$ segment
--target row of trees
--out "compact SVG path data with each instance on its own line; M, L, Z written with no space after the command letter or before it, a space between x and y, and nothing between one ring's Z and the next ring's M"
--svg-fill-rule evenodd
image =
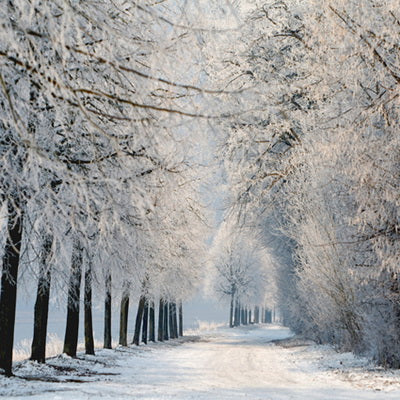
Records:
M121 344L126 345L127 319L130 296L140 297L137 326L150 324L149 340L154 338L154 304L161 304L160 330L172 337L177 336L176 310L184 299L191 294L201 278L200 262L207 233L207 216L201 203L198 189L204 175L197 147L204 138L201 127L196 132L196 141L191 136L195 119L199 125L208 118L203 99L214 93L199 86L197 70L200 66L177 65L177 60L190 59L200 48L188 14L173 2L163 1L155 3L114 1L107 2L20 0L7 0L0 9L0 195L2 269L0 303L0 368L8 375L12 375L12 356L17 288L36 294L32 359L44 363L49 300L51 295L67 302L67 317L64 352L72 356L76 355L80 298L84 298L86 350L90 353L94 352L91 315L93 291L103 296L105 314L104 345L111 348L111 304L121 300Z
M212 69L230 90L247 88L246 95L237 99L233 106L245 103L250 111L233 122L223 126L228 135L223 139L225 171L235 200L235 214L239 222L260 232L272 258L277 292L276 297L285 323L294 330L321 342L332 343L340 349L366 353L385 366L400 367L399 328L399 174L399 102L400 62L398 48L400 29L400 15L395 1L308 1L258 1L246 6L247 23L233 47L225 46L225 59Z
M230 322L230 327L236 327L242 325L256 324L263 323L273 323L272 312L269 308L261 308L255 305L253 310L246 307L241 307L240 303L236 303L234 311L233 318Z
M381 364L400 367L399 328L399 137L398 133L400 65L398 44L400 21L396 1L290 1L260 0L221 7L215 2L201 2L195 7L167 0L154 3L116 1L108 2L8 0L0 11L2 26L0 33L0 198L2 266L0 305L0 368L11 375L16 289L21 286L37 292L35 308L34 359L42 360L50 291L68 301L68 316L64 351L73 355L76 349L81 281L85 282L83 294L89 333L92 287L105 297L105 346L110 345L111 303L120 300L124 326L131 296L140 297L137 330L150 325L154 338L154 304L161 304L163 322L193 290L202 274L198 261L203 258L208 219L198 195L205 169L199 167L210 160L203 149L216 142L220 161L233 205L216 237L209 272L212 289L230 300L232 325L236 310L277 302L286 325L312 338L358 352L368 352ZM200 11L225 20L225 28L217 31L205 29ZM203 133L218 130L209 121L219 121L221 134L212 141ZM208 80L217 90L203 88Z
M224 221L220 226L214 239L209 258L209 281L210 291L224 301L229 301L229 326L231 327L252 322L260 323L260 309L259 304L273 304L273 293L270 258L262 246L258 238L251 234L251 232L238 225L236 220L230 218L228 214ZM261 319L265 319L261 314Z

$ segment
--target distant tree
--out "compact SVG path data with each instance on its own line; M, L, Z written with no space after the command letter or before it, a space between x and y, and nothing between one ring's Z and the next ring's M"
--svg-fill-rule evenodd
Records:
M214 241L212 251L210 257L210 264L211 268L210 275L212 280L211 284L214 292L223 298L229 299L230 306L229 319L229 323L230 327L237 326L239 321L246 323L248 319L245 315L248 305L257 304L264 298L267 287L267 277L268 267L263 256L263 250L260 243L247 231L236 226L232 226L232 220L222 225Z

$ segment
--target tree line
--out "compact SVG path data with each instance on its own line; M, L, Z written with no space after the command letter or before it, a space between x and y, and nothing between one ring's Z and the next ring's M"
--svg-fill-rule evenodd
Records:
M112 303L120 301L120 345L127 345L127 322L130 298L140 297L133 342L139 344L140 332L143 341L164 340L182 335L182 301L194 291L202 277L201 261L208 230L207 217L199 189L206 172L196 148L202 139L200 127L196 132L196 141L191 137L194 124L200 125L209 118L201 100L212 93L198 83L194 69L189 72L176 66L176 58L189 58L198 49L197 40L189 28L192 21L176 26L174 21L185 17L184 10L166 1L151 5L144 2L97 2L8 0L1 6L0 59L0 181L1 250L2 264L0 306L0 367L6 375L11 376L17 289L23 288L36 295L31 359L44 363L50 296L66 301L67 314L63 352L74 357L77 349L80 303L83 298L86 353L94 354L92 314L93 293L104 298L104 347L111 348ZM156 329L156 304L159 308L158 333Z
M116 297L127 311L132 293L140 297L138 319L148 341L155 336L155 304L159 305L164 323L179 311L179 305L206 274L212 291L229 303L231 325L259 304L278 305L283 322L291 329L321 343L330 343L341 349L369 355L383 366L400 367L398 316L399 312L399 137L398 132L400 67L398 45L400 18L396 1L263 1L234 3L224 7L212 1L182 7L176 2L98 2L8 0L0 11L3 27L0 33L0 199L2 268L0 306L0 357L2 369L10 375L16 293L20 275L27 277L23 283L37 292L34 336L44 338L50 289L68 302L68 332L75 333L81 284L83 280L88 333L90 329L91 286L105 297L105 332L109 332L111 304ZM209 177L207 150L215 146L215 167L230 206L215 236L207 268L198 268L205 256L205 241L209 234L208 213L200 193ZM208 15L210 21L224 21L224 29L204 28ZM70 346L75 347L75 334L71 334Z
M223 122L224 134L221 141L221 163L224 167L233 207L231 211L239 225L258 232L271 257L270 274L276 285L275 297L285 324L295 331L321 343L330 343L339 349L368 355L380 365L396 368L400 367L399 326L399 138L399 80L400 62L398 48L400 14L395 1L310 1L262 1L243 5L243 13L247 21L239 35L221 45L227 56L212 67L216 80L225 81L229 90L244 90L246 94L232 102L232 107L247 106L249 112L235 121Z

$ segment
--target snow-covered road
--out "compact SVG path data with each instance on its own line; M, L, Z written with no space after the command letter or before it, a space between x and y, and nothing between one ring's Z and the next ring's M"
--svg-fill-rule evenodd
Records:
M334 363L335 356L331 350L319 351L312 347L283 348L269 342L274 339L282 339L291 335L286 328L275 326L263 326L234 329L221 329L202 337L188 337L182 342L171 342L167 344L158 344L117 351L101 350L96 357L83 360L73 360L57 359L61 365L77 368L74 376L89 381L84 383L66 382L52 383L26 379L33 374L51 376L52 367L44 367L39 371L37 366L25 363L15 372L26 378L0 379L0 396L14 399L23 398L47 400L117 399L195 399L230 400L239 399L282 400L293 399L306 400L327 399L331 400L382 399L400 399L398 376L391 382L380 386L375 375L369 377L376 380L369 386L367 371L357 370L357 361L349 361L355 375L321 367L320 360L328 358ZM90 370L103 374L98 376L85 373Z

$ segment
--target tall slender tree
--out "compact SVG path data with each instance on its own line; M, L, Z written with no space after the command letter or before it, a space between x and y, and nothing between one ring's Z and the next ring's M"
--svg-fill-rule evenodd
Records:
M155 304L153 300L151 300L149 306L149 341L155 342Z
M139 300L138 307L135 324L135 328L134 335L132 343L138 346L139 346L140 342L140 336L143 319L143 316L146 304L146 297L142 294Z
M112 276L110 271L106 272L105 291L104 315L104 340L103 347L107 349L112 349Z
M63 352L64 353L72 357L76 357L78 341L79 324L80 302L80 292L82 272L83 250L81 243L76 239L74 239L69 282L68 296L67 317L64 341Z
M158 341L164 341L164 320L165 322L164 313L164 302L162 298L161 297L159 301L159 305L158 330Z
M120 315L120 329L119 344L122 346L127 346L127 339L128 323L129 301L129 287L126 283L123 289L122 298L121 296Z
M51 267L50 263L53 240L51 235L45 235L43 240L42 251L40 258L38 284L34 312L34 328L30 359L44 364L46 357L46 344L47 332L48 314L50 293L51 275Z
M18 196L15 196L8 200L7 208L8 210L7 233L6 243L3 258L3 266L1 278L0 309L0 368L2 368L7 376L12 375L12 353L14 337L15 317L17 289L18 270L21 247L23 215L20 206L20 200Z
M86 266L84 284L84 326L85 346L85 350L86 354L93 355L95 354L94 345L93 329L92 312L92 284L93 276L92 265L92 261L89 259Z

